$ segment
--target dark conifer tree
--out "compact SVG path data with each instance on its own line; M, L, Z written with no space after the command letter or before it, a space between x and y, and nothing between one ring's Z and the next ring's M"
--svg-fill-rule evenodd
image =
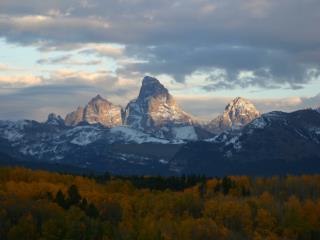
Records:
M61 190L59 190L56 195L55 200L56 203L60 206L65 209L67 208L67 203L65 197L65 196Z
M81 201L81 197L78 191L78 190L77 186L73 185L71 185L68 190L68 203L70 206L73 205L79 205L80 201Z

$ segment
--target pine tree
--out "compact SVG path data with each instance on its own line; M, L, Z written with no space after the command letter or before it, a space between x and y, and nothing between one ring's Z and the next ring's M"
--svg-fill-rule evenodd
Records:
M86 215L92 218L97 218L99 216L99 212L95 205L92 203L91 203L87 206L86 211Z
M68 190L68 203L70 206L74 205L78 205L80 203L81 199L81 197L78 191L78 190L77 186L73 185L71 185Z
M65 201L65 196L61 190L59 190L56 195L55 200L56 203L60 206L65 209L68 207L67 204L66 199Z

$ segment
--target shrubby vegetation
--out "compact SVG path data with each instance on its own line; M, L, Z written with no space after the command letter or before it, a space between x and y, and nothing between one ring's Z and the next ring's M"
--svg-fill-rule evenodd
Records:
M97 177L87 177L36 171L20 168L0 168L0 239L22 239L26 240L43 239L53 240L68 239L139 239L143 240L162 239L228 239L233 240L262 239L313 240L320 239L320 176L296 176L261 178L252 178L244 176L207 179L200 176L183 176L179 178L143 177L115 177L108 175Z

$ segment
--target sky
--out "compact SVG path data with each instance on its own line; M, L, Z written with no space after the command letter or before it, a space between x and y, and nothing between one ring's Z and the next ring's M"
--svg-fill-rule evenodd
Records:
M220 114L228 102L237 96L241 96L251 100L261 112L277 110L287 111L320 106L320 0L314 0L167 0L41 0L0 0L0 119L34 119L43 121L51 111L63 116L80 105L85 105L92 97L99 94L114 103L124 106L138 94L142 79L146 74L158 78L176 98L184 110L204 120L208 120Z

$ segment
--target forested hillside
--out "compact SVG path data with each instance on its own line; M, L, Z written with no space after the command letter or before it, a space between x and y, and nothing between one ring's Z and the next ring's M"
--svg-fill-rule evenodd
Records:
M98 177L87 177L30 170L22 168L0 168L0 239L32 240L37 239L98 239L179 239L183 240L194 239L229 239L236 240L259 239L316 240L320 239L320 176L296 176L261 178L252 178L244 176L219 178L206 178L199 176L187 176L166 178L156 177L116 177L107 175Z

